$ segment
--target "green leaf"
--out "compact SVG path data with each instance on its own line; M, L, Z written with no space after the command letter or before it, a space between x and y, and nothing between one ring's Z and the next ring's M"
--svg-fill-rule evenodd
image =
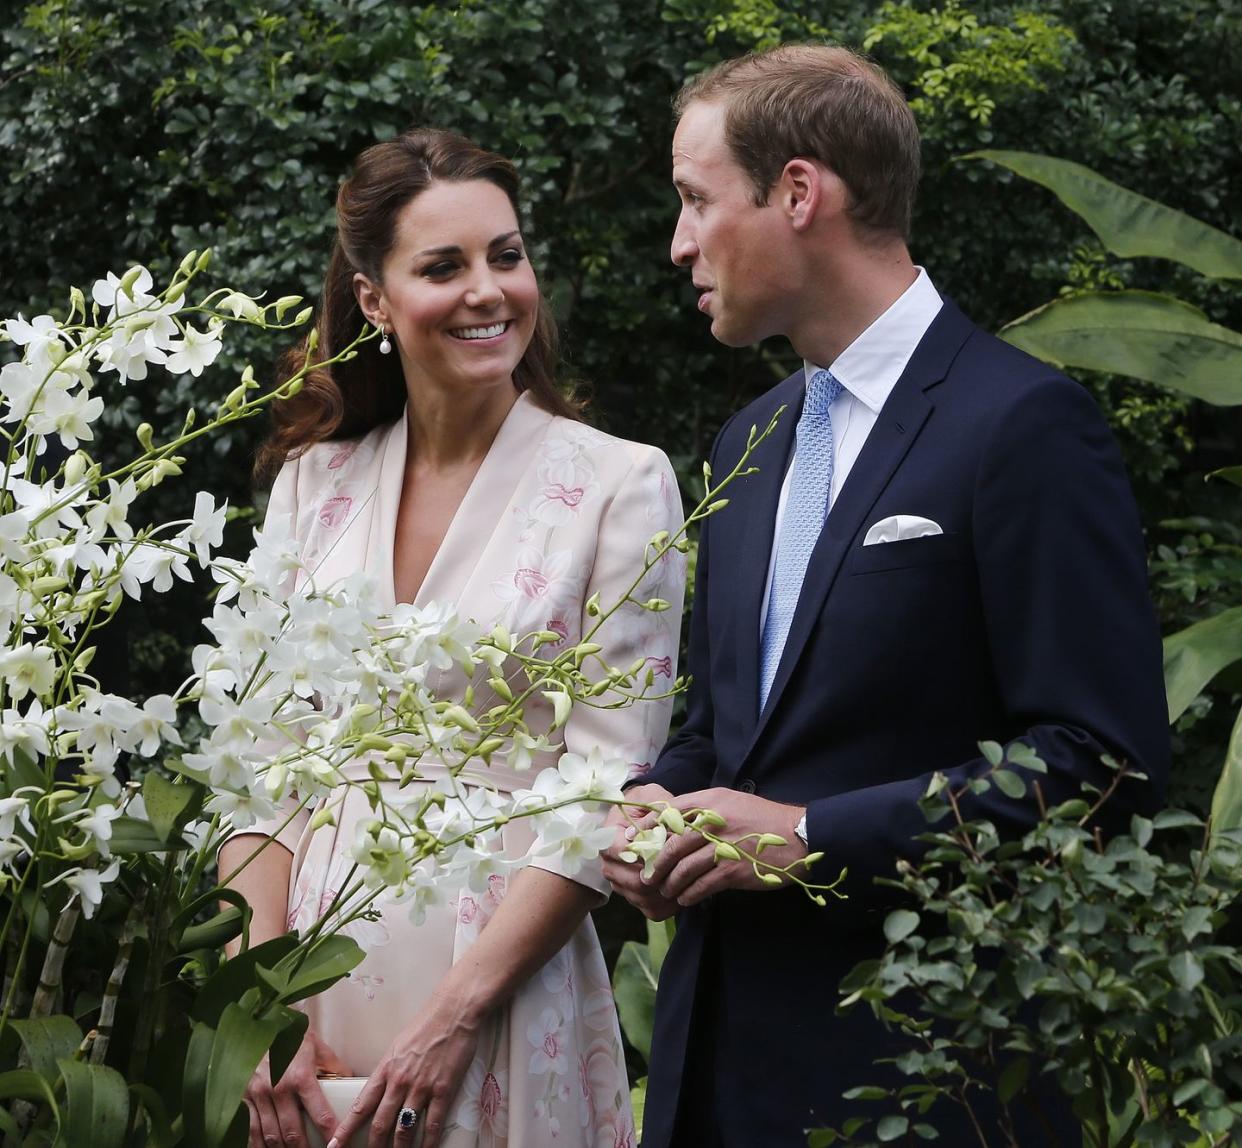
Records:
M277 1083L300 1047L308 1027L309 1019L308 1014L282 1006L276 1006L275 1013L286 1021L286 1027L276 1036L269 1053L270 1076L273 1084Z
M1152 257L1170 259L1212 278L1242 278L1242 242L1183 213L1124 188L1077 163L1027 152L994 150L974 152L962 158L989 160L1049 189L1088 224L1109 250L1123 257Z
M1026 785L1024 779L1017 773L1010 770L1002 769L996 771L993 775L993 780L997 786L1004 794L1012 799L1018 799L1024 796L1026 792Z
M124 855L148 852L163 852L184 847L186 843L179 835L171 834L166 838L161 836L150 822L127 815L123 815L115 819L110 843L112 851L119 855Z
M914 932L920 922L919 914L910 910L900 909L890 913L884 922L884 932L889 944L896 944Z
M1170 722L1176 721L1195 698L1220 671L1242 658L1242 605L1223 611L1166 638L1164 642L1164 675L1169 707Z
M142 793L148 819L162 841L167 842L173 833L192 816L201 805L203 792L202 787L188 783L179 784L167 779L156 769L151 769L143 780Z
M1180 809L1168 809L1158 812L1153 819L1153 827L1159 831L1181 828L1202 828L1203 824L1202 820L1191 812Z
M1232 484L1238 486L1242 486L1242 465L1219 468L1207 474L1206 478L1219 478Z
M191 1012L191 1017L209 1027L214 1027L227 1006L257 984L256 966L261 963L271 965L295 949L299 943L293 934L285 934L242 952L225 962L208 980L199 991Z
M1030 1073L1030 1060L1022 1056L1010 1062L1001 1073L997 1084L998 1094L1001 1103L1007 1105L1025 1085Z
M89 1145L93 1148L119 1148L124 1140L129 1117L129 1095L126 1082L119 1072L106 1066L85 1063L66 1057L57 1061L65 1086L64 1114L58 1144L68 1148Z
M676 917L671 917L662 922L647 921L648 947L651 965L658 979L663 963L676 931Z
M909 1120L905 1115L891 1114L882 1118L877 1125L876 1134L879 1141L886 1142L895 1140L899 1137L905 1135L909 1127Z
M150 1125L150 1140L151 1148L173 1148L180 1140L180 1136L175 1134L163 1099L157 1091L148 1085L139 1083L130 1083L129 1088L132 1095L140 1102L139 1115L144 1113Z
M58 1062L63 1058L73 1056L83 1041L83 1035L78 1025L68 1017L61 1014L44 1017L13 1020L9 1022L21 1041L32 1069L50 1085L55 1085L60 1076Z
M658 971L653 964L649 946L628 940L623 946L613 973L613 990L621 1026L631 1045L649 1062L650 1058Z
M1139 379L1221 406L1242 405L1242 334L1209 321L1195 308L1170 296L1141 291L1087 292L1055 300L1005 326L999 333L1006 341L1039 358L1058 365L1107 372Z
M1242 828L1242 710L1240 710L1230 737L1222 770L1213 795L1210 818L1213 838L1223 831Z
M239 1004L230 1002L221 1015L219 1027L214 1029L200 1022L195 1023L187 1051L183 1087L183 1110L188 1141L201 1143L204 1148L220 1148L236 1117L246 1086L262 1058L288 1022L283 1016L274 1014L260 1018L252 1016Z
M980 751L989 764L994 767L999 766L1004 759L1004 749L1000 744L994 741L983 741L979 743Z
M46 1104L59 1123L59 1111L51 1085L40 1073L27 1069L18 1069L0 1073L0 1099L22 1099Z
M244 917L243 912L235 906L231 906L204 922L191 926L183 931L177 945L177 951L183 953L202 948L218 949L241 934Z
M1189 992L1198 986L1204 978L1204 971L1198 958L1190 950L1184 950L1171 957L1169 964L1170 972L1175 982L1182 989Z
M295 952L284 957L272 968L273 980L282 982L281 1002L290 1004L323 991L344 977L364 959L365 954L352 938L339 934L318 940L307 954Z

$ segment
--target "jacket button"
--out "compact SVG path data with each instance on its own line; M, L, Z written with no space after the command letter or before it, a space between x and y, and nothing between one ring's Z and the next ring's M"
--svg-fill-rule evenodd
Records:
M741 781L738 787L740 791L748 794L752 794L756 792L756 787L754 782L749 778Z

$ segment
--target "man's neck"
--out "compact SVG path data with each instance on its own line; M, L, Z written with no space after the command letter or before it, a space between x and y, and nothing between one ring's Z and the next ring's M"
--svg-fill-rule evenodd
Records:
M830 270L813 278L813 287L801 294L797 326L788 333L795 350L802 358L818 364L829 365L900 297L916 280L918 273L904 244L898 242L879 249L871 248L851 253L851 257L832 259Z

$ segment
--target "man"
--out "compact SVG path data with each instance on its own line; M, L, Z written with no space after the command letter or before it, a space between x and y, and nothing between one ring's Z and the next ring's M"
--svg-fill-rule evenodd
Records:
M768 831L789 842L763 854L775 866L822 851L812 878L826 882L847 867L846 900L818 908L797 888L765 889L745 863L718 862L696 833L670 838L648 883L612 849L606 864L616 888L653 919L679 915L659 990L644 1132L644 1148L805 1146L804 1129L881 1111L841 1093L883 1076L872 1061L901 1049L864 1008L838 1018L839 980L857 961L880 954L892 891L873 882L916 854L926 823L916 803L937 769L956 787L986 769L977 742L1025 740L1047 761L1044 798L1054 803L1107 776L1101 754L1122 758L1151 779L1122 785L1114 809L1149 807L1161 796L1169 752L1158 632L1148 596L1140 525L1114 441L1092 400L1079 385L974 327L912 262L905 243L919 168L919 134L903 97L877 67L839 47L787 46L718 66L682 91L673 148L673 179L682 201L671 258L690 273L716 339L735 347L785 335L806 366L725 423L713 450L714 473L724 474L743 453L749 429L786 407L775 432L752 456L761 473L738 481L702 531L690 641L691 688L685 725L630 795L637 801L716 809L728 820L727 837ZM986 816L1012 836L1037 818L1035 799L1010 800L994 789L965 803L967 816ZM979 1142L948 1101L933 1112L944 1145ZM1044 1142L1047 1117L1022 1112L1022 1148Z

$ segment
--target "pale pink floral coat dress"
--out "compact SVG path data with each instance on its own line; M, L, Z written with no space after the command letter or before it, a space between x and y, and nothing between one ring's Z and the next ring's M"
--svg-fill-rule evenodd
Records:
M575 642L583 630L585 601L598 590L604 604L618 599L642 566L646 544L660 530L676 531L683 519L675 478L664 453L546 413L523 394L508 415L449 528L415 601L454 603L459 613L489 628L499 621L516 633L547 628ZM569 943L488 1024L451 1113L444 1148L633 1148L635 1137L618 1025L607 973L594 928L587 918ZM506 877L495 874L483 894L461 888L414 927L405 908L393 906L374 922L359 921L348 928L368 956L347 978L305 1005L314 1028L359 1076L371 1072L398 1031L414 1016L447 970L471 945L505 894ZM373 575L392 604L393 541L406 452L405 419L352 442L321 444L283 468L272 493L269 515L290 514L316 583L322 587L362 568ZM627 666L644 656L662 688L675 679L685 561L674 551L653 570L638 596L668 599L671 609L657 614L630 605L608 620L599 637L609 664ZM371 812L355 788L332 826L309 832L310 809L276 835L293 853L289 927L304 930L330 902L350 865L340 851L352 841L355 822ZM648 769L667 734L672 702L657 701L609 711L576 706L562 735L565 750L586 754L595 744L624 757L636 773ZM529 787L536 771L556 759L552 755L519 775L496 756L486 781L502 790ZM524 855L532 839L522 823L505 826L505 854ZM526 710L533 733L547 732L551 709L541 697ZM598 861L579 870L572 879L608 895ZM466 686L447 674L432 687L443 697ZM556 864L540 859L532 863L556 872Z

